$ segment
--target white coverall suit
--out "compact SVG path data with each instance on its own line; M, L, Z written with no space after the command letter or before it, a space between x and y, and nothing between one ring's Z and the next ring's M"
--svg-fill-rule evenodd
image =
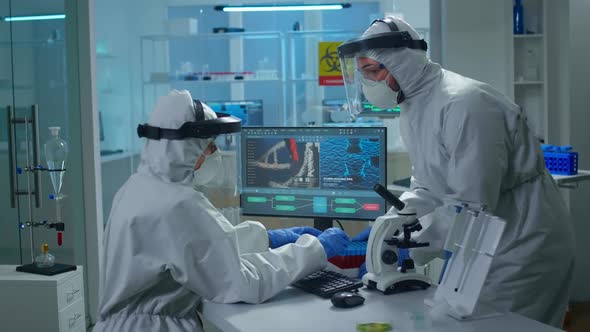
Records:
M407 147L412 167L412 191L402 194L402 200L409 201L418 206L418 215L427 214L442 203L436 197L443 197L486 205L488 212L506 220L507 224L480 299L501 310L512 311L556 327L561 327L568 300L574 260L574 241L570 218L564 201L553 179L546 169L539 141L530 130L520 108L506 97L488 85L443 69L437 64L430 61L424 51L404 48L372 50L365 55L383 64L397 81L406 98L400 105L401 112L400 125L402 139ZM426 228L415 238L419 241L429 241L442 246L448 229ZM386 24L376 23L365 32L365 36L390 31ZM428 258L428 248L412 249L412 255L419 264ZM420 39L417 33L406 23L396 18L396 23L401 31L410 31L413 39ZM424 226L436 222L436 215L432 213L422 218Z
M93 331L202 331L197 315L197 308L202 299L226 303L238 302L257 303L265 301L294 281L324 267L327 262L325 251L317 238L304 234L295 242L269 251L267 231L261 223L248 221L233 227L203 195L192 188L193 167L209 141L189 138L184 140L148 140L143 150L141 163L136 174L132 175L116 194L105 233L105 254L100 280L99 320ZM190 93L182 91L173 94L184 94L185 100L178 103L178 95L162 97L149 121L150 125L165 128L179 128L185 121L195 121ZM213 113L207 106L203 105L209 114Z

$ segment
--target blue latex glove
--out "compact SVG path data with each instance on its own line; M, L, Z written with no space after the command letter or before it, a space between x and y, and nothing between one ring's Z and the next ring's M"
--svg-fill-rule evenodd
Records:
M358 278L360 279L368 272L366 266L366 262L363 262L361 266L359 268Z
M296 242L299 237L303 234L310 234L314 236L319 236L322 232L312 227L294 227L290 228L271 230L267 230L268 233L270 248L274 249L287 244Z
M353 242L359 242L368 241L369 236L371 231L371 226L370 226L366 228L361 232L355 236L350 240Z
M296 227L288 228L288 230L290 230L300 235L307 234L308 234L312 235L316 237L323 233L319 230L312 227L309 227L305 226L303 227Z
M274 249L282 246L287 244L296 242L300 235L288 229L278 229L274 230L268 230L268 235L270 248Z
M350 242L349 238L345 232L338 228L329 228L317 237L324 249L326 253L327 259L338 255L344 252Z

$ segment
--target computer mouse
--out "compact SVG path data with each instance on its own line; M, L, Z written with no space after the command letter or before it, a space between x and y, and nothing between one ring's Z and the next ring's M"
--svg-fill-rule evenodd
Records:
M363 304L366 299L357 293L347 292L340 292L335 294L331 297L331 301L335 307L342 308L350 308L358 306Z

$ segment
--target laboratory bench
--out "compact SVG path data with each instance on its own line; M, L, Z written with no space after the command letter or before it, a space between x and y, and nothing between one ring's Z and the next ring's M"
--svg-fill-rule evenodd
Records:
M577 174L571 175L560 175L552 174L553 179L555 180L559 187L564 188L577 188L578 183L581 182L590 180L590 170L579 170ZM389 190L399 195L400 194L410 189L409 187L397 184L392 184L387 186L388 190Z
M424 300L433 296L437 288L433 286L426 290L390 295L384 295L377 291L372 291L364 288L359 291L366 299L364 304L355 308L342 309L333 307L331 301L292 287L287 288L265 303L256 305L240 303L236 304L222 304L204 301L202 311L203 318L224 332L302 331L356 331L356 325L371 322L386 322L394 326L392 331L449 332L495 332L499 331L542 332L562 331L513 313L509 313L491 318L469 321L458 321L449 316L445 316L433 321L426 314L428 307L424 304Z
M16 265L0 265L0 330L8 332L15 331L44 331L67 332L81 332L86 331L86 321L83 270L82 266L77 266L77 270L52 276L47 276L20 272L16 272Z
M560 187L569 188L575 188L579 182L590 180L590 170L579 170L577 174L573 175L552 175L555 180Z

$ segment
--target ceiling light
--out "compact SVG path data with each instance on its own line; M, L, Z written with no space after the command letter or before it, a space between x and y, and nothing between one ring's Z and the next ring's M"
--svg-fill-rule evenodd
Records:
M297 11L320 10L338 10L351 7L350 3L342 3L338 4L288 4L266 5L248 5L238 6L239 5L232 6L215 6L215 10L219 11L230 12L254 12L267 11L265 12L274 11Z

